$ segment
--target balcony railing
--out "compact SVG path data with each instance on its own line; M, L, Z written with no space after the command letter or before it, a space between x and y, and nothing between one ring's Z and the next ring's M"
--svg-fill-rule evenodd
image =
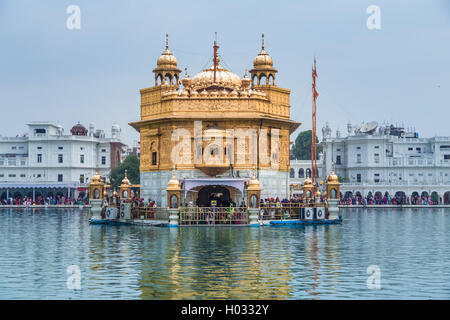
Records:
M132 219L151 220L168 220L168 213L167 208L157 207L134 207L136 208L132 208Z
M248 224L248 213L247 208L243 208L237 207L238 208L224 207L181 207L180 212L179 221L180 225L233 225Z
M325 207L325 203L316 203L312 204L302 203L281 203L281 206L277 208L276 204L266 204L260 207L260 219L265 220L282 220L297 219L301 219L301 209L307 207Z

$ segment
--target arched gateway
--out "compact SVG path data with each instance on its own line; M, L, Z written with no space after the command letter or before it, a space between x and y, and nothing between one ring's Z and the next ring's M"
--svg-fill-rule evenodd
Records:
M197 199L196 204L201 207L215 206L220 207L227 207L233 203L230 192L226 187L213 185L215 186L209 186L203 187L199 190Z
M450 205L450 191L448 191L444 193L444 204L448 205L449 203Z

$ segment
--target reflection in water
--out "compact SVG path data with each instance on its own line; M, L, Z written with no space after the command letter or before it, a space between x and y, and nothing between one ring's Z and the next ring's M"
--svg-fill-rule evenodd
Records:
M305 291L315 296L320 294L315 290L319 284L319 276L320 262L318 256L319 247L318 246L317 233L317 229L314 225L313 227L313 233L311 236L311 240L309 244L308 257L310 260L312 264L313 278L312 276L313 282L312 289Z
M328 275L328 284L330 292L336 292L338 283L339 282L340 266L339 262L340 246L336 245L340 243L340 237L342 228L324 228L324 252L325 256L324 260L327 262L325 266L326 270L325 271Z
M288 284L290 279L289 269L290 265L289 254L284 246L275 238L270 247L260 248L261 230L253 228L240 228L218 227L214 228L196 227L170 229L164 235L165 239L158 238L158 242L167 244L165 255L156 261L149 259L143 261L140 284L142 292L140 297L144 299L236 299L244 297L249 299L288 298L291 289ZM271 246L278 249L279 254L273 255Z
M426 298L443 299L450 298L450 291L445 284L450 282L450 236L448 232L450 225L449 210L416 209L412 210L349 209L343 211L344 223L340 225L297 227L217 227L153 228L149 227L88 225L87 210L72 209L68 210L55 209L25 210L0 208L0 299L247 299L306 299ZM366 268L375 264L381 268L381 290L368 290ZM71 265L78 265L81 271L81 290L67 289L67 267Z

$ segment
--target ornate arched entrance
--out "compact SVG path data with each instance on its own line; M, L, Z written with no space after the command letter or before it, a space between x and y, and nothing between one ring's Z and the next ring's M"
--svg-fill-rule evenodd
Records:
M444 193L444 204L450 204L450 191L448 191Z
M224 178L199 178L195 179L183 179L184 193L184 201L187 205L210 206L210 196L215 193L215 196L220 198L216 206L224 205L229 206L229 201L233 201L238 206L242 204L244 200L245 185L248 179L246 178L234 178L230 179Z
M198 193L197 205L202 207L211 206L212 201L216 201L216 207L228 207L232 200L230 195L230 191L226 187L218 185L218 186L212 185L214 186L206 186L200 189Z

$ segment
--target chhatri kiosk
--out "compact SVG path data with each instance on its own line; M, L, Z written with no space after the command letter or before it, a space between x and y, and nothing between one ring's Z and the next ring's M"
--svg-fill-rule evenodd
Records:
M243 202L248 205L247 199L249 182L253 179L250 191L251 195L258 179L261 198L272 197L289 198L289 156L290 136L301 124L290 119L290 90L279 87L276 83L277 72L271 57L265 50L263 37L261 50L254 59L250 75L241 77L222 66L218 54L218 44L214 43L214 52L212 66L191 77L186 72L182 76L177 60L170 50L166 39L166 46L153 71L155 80L154 86L140 90L141 97L140 120L129 124L140 133L141 154L140 159L141 182L140 188L141 198L155 200L158 206L169 207L167 190L169 181L175 177L179 180L180 205L209 206L213 203L218 206L228 206L231 202L238 206Z

